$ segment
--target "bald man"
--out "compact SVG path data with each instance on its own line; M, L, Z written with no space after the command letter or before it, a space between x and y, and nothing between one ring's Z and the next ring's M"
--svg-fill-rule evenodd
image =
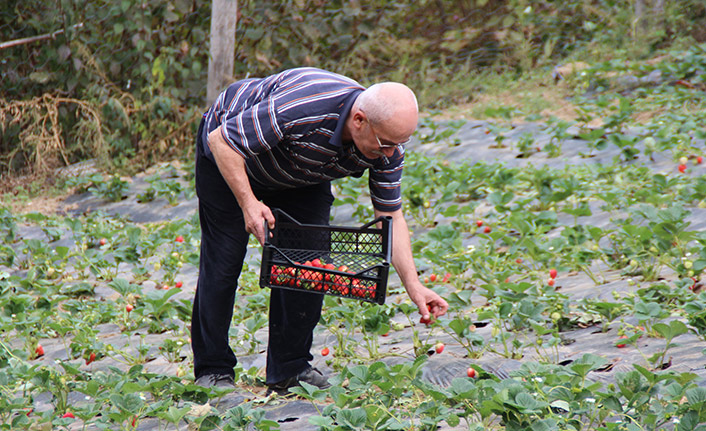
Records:
M273 208L279 208L304 224L328 224L333 200L330 181L347 176L360 176L368 170L370 194L376 216L391 216L393 229L392 263L399 275L408 294L424 318L443 316L449 306L444 299L420 283L412 256L408 228L403 216L400 186L404 156L404 145L416 129L418 117L417 99L409 88L399 83L376 84L367 89L349 78L316 68L297 68L264 78L238 81L227 88L203 117L197 137L196 185L202 238L198 282L193 308L191 333L196 383L203 386L233 387L236 359L228 340L237 284L246 252L249 234L264 242L264 222L274 229ZM323 389L330 385L320 371L310 366L313 331L320 318L323 294L272 288L270 301L266 380L269 389L282 393L303 381Z

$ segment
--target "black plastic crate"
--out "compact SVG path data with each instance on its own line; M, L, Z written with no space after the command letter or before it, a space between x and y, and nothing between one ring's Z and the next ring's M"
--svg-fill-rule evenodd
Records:
M276 220L274 230L269 230L266 226L266 241L264 245L260 276L260 285L264 287L273 287L312 292L361 300L381 304L385 301L392 246L391 239L392 217L381 217L358 228L353 227L301 224L281 210L272 210ZM314 266L319 262L326 267ZM382 228L376 227L379 222Z

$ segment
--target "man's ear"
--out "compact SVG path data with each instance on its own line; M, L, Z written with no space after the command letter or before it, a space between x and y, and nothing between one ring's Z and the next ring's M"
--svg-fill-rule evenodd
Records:
M353 114L353 122L356 127L360 128L365 121L365 116L362 111L358 109Z

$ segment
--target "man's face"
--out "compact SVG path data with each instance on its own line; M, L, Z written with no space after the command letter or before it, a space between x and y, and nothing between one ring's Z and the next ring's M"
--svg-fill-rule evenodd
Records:
M397 150L401 151L403 146L409 141L409 137L403 137L397 141L387 138L395 136L393 134L386 131L383 126L374 127L363 111L359 111L360 118L356 121L359 127L358 133L354 137L354 141L357 147L364 156L370 159L376 159L382 157L392 157Z

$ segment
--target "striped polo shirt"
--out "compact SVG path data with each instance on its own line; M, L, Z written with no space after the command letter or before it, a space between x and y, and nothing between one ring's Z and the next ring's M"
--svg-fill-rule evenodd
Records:
M342 142L342 135L345 122L355 100L364 89L360 84L341 75L314 68L296 68L261 79L245 79L232 84L221 94L206 114L202 140L206 156L214 161L207 142L207 134L222 125L222 136L232 149L244 157L251 185L254 190L280 190L320 183L348 176L361 176L368 168L370 192L374 208L383 211L393 211L401 208L401 194L400 183L404 162L404 151L395 150L394 156L368 160L352 142Z

